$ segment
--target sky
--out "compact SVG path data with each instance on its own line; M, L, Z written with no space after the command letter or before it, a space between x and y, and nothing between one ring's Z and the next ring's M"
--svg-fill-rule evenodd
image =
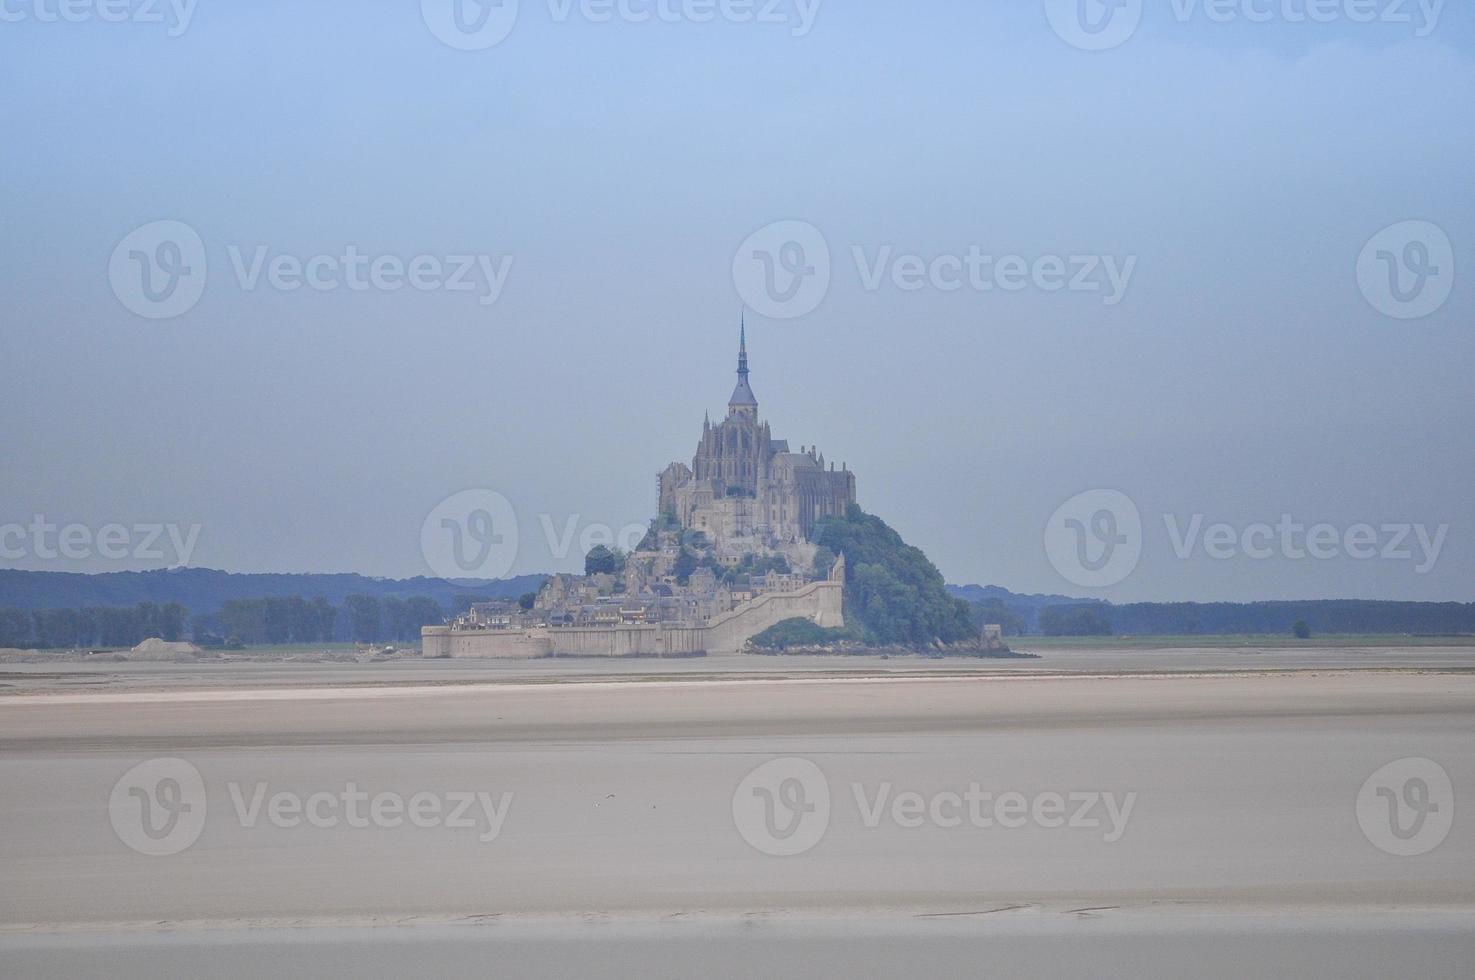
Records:
M0 365L0 567L97 572L185 564L237 571L351 571L393 577L448 573L426 535L467 500L495 500L497 567L508 574L581 568L583 549L651 518L659 470L694 453L704 411L720 417L733 384L739 318L746 315L753 387L775 434L856 471L859 501L927 552L949 581L1131 601L1345 597L1475 601L1475 184L1475 11L1468 5L1369 0L1172 0L969 2L598 0L292 2L204 0L0 0Z

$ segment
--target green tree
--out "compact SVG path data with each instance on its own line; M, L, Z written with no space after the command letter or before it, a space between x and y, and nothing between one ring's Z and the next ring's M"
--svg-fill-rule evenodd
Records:
M518 600L519 608L524 611L530 611L534 606L537 599L537 593L533 592L528 592L521 595Z
M160 609L158 622L159 628L159 636L163 639L170 642L177 642L183 638L188 611L182 604L175 602L169 602Z
M27 648L32 646L34 633L32 618L24 609L8 608L0 608L0 647L9 648Z
M380 602L376 597L357 595L346 596L344 606L349 619L350 636L357 642L370 643L379 641L382 635L382 626Z
M604 574L618 574L624 570L625 556L617 549L612 549L602 545L597 545L585 555L585 575Z
M1300 619L1295 622L1293 626L1293 633L1296 638L1305 640L1311 638L1311 630L1309 625L1306 620Z
M76 609L50 609L36 612L33 616L37 646L41 648L66 648L75 647L78 643L78 634L79 619Z
M691 574L695 571L698 566L696 557L691 551L682 547L672 567L672 573L678 584L684 586L689 584Z
M969 604L947 593L942 575L920 550L905 543L897 532L879 518L852 504L845 515L825 518L817 529L816 544L846 558L845 608L847 619L860 622L872 642L920 647L941 643L965 642L977 636Z
M313 639L320 642L331 642L334 638L336 621L338 616L338 610L334 607L323 597L319 596L314 599L311 604L312 619L314 626L314 634Z
M1039 624L1042 634L1049 636L1101 636L1113 634L1110 608L1102 604L1084 604L1071 606L1057 605L1044 607L1039 614Z
M808 618L799 617L784 620L758 634L750 641L756 649L781 651L790 647L805 647L828 646L848 638L847 630L822 628Z
M415 596L405 601L406 632L398 638L406 642L419 642L421 627L441 625L445 620L444 610L434 599L424 596Z
M826 547L819 547L816 552L812 567L812 573L815 578L820 580L827 579L837 559L835 552Z
M990 598L974 605L975 619L980 628L985 624L998 624L1006 635L1024 635L1026 624L1023 618L1014 612L999 598Z

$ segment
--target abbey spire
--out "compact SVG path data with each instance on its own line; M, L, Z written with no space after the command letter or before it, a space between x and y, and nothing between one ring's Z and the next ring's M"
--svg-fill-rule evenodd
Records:
M745 312L740 322L740 343L738 359L738 383L729 402L729 415L746 414L756 419L758 403L749 383L749 369L746 349Z

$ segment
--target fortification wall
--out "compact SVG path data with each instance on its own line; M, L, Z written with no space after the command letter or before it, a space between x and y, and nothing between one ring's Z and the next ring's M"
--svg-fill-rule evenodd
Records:
M793 593L767 593L711 620L704 629L705 651L715 654L739 652L752 637L786 619L807 617L822 626L843 626L842 600L843 582L825 581L810 584Z
M499 630L454 631L448 626L422 627L422 656L426 658L519 659L534 659L549 656L554 649L546 631Z
M598 657L651 656L734 653L741 651L750 638L786 619L805 617L824 627L843 626L843 577L812 583L792 593L766 593L701 626L623 625L613 627L518 630L454 631L444 626L422 628L422 656L429 658L525 659L555 655Z

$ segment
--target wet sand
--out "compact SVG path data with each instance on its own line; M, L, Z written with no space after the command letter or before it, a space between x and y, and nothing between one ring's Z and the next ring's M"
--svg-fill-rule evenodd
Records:
M1339 670L1431 670L1475 672L1475 645L1341 646L1288 647L1284 645L1156 648L1114 645L1052 648L1014 639L1018 651L1035 655L1018 658L744 655L667 659L560 658L528 661L434 660L408 659L366 663L287 661L276 658L179 663L46 661L0 664L0 697L42 693L308 687L400 687L406 685L467 685L587 680L720 679L747 677L872 676L876 677L1024 675Z
M114 963L123 977L160 967L185 974L226 948L229 961L262 968L286 956L336 975L388 975L388 965L426 955L437 970L485 958L566 964L553 972L618 975L619 954L659 940L671 946L669 975L703 961L715 975L768 975L778 949L816 960L825 975L882 975L891 950L941 956L937 969L961 969L985 950L1012 964L1049 949L1063 968L1161 963L1143 975L1183 973L1206 949L1264 964L1302 964L1302 975L1371 975L1397 961L1423 975L1449 975L1475 937L1475 675L1379 670L1172 676L973 677L672 679L643 683L578 676L544 684L412 685L396 688L277 686L33 695L0 699L0 973L83 976ZM498 833L486 840L487 827L274 824L260 812L249 826L241 806L262 783L265 796L363 793L511 795ZM1452 830L1431 852L1399 857L1375 846L1358 821L1358 791L1380 766L1406 757L1430 758L1449 772L1455 793ZM157 857L127 847L110 819L109 794L134 764L156 757L181 758L200 771L208 810L197 839L181 852ZM734 802L755 766L792 757L813 762L829 793L829 811L819 838L802 853L779 857L756 845ZM1135 799L1117 837L1102 805L1095 825L980 825L925 816L917 827L891 805L905 792L934 802L972 787L1034 800L1053 794ZM432 931L470 922L489 928L432 945L398 931L373 933L386 956L342 952L356 928L407 923ZM778 927L773 944L752 942L756 922ZM683 920L707 925L679 936L660 930ZM582 959L560 960L566 941L584 942ZM947 935L924 923L968 922Z
M1475 952L1475 935L1465 918L1446 914L1313 917L1292 920L1266 915L1223 918L1160 916L1148 923L1084 915L1058 920L1016 912L969 920L912 919L883 921L747 920L736 922L595 923L316 930L24 937L0 944L0 965L9 976L101 980L286 977L402 978L424 976L690 979L795 977L814 978L992 977L1199 978L1289 977L1336 980L1464 977Z

